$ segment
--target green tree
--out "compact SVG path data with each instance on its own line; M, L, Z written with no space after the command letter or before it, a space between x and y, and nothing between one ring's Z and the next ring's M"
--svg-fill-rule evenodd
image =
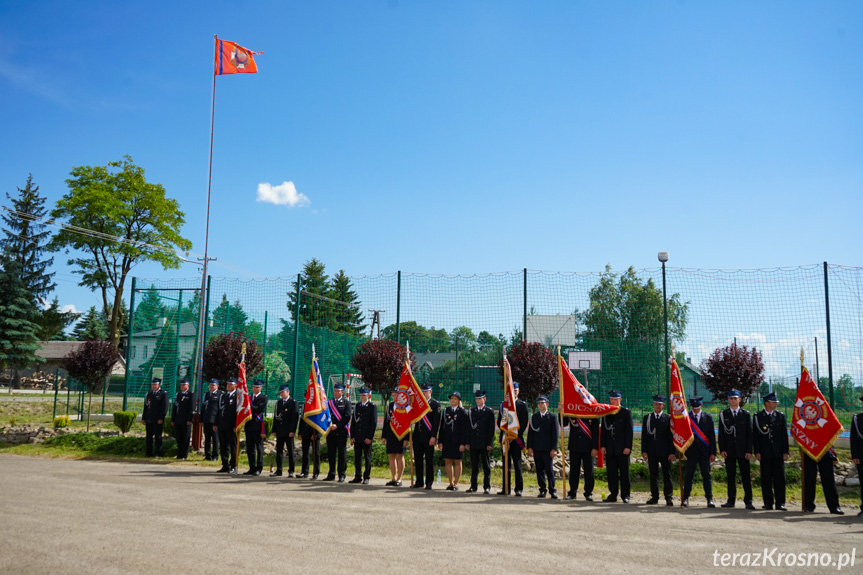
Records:
M29 365L41 363L43 359L37 355L38 347L36 333L39 327L35 322L37 311L28 291L19 277L11 270L4 268L0 270L0 369L14 368L12 387L20 387L19 370Z
M70 325L76 322L80 318L81 314L72 311L64 312L60 309L58 298L56 296L47 308L42 310L37 316L36 321L38 328L36 334L40 341L62 341L66 339L65 329Z
M16 213L4 213L1 217L5 225L2 230L5 237L0 240L0 251L3 267L11 270L18 275L35 306L46 298L57 286L52 280L54 274L47 271L53 263L53 258L43 258L47 245L50 232L44 230L47 225L38 221L46 215L45 200L39 193L39 187L33 184L32 174L29 174L24 190L18 187L18 196L13 198L7 191L6 195Z
M359 304L359 299L353 288L350 280L343 270L339 270L337 274L332 278L330 290L331 298L339 302L351 305L333 304L335 330L353 335L360 335L364 330L364 317Z
M88 408L87 428L89 432L89 426L92 398L93 393L101 389L113 367L119 359L119 352L109 341L97 341L91 340L86 342L63 359L62 365L72 378L85 385L90 393Z
M413 351L420 353L451 351L452 347L450 335L444 329L426 328L418 324L414 321L400 322L399 330L401 342L410 342ZM396 324L392 324L381 329L381 338L396 340Z
M137 304L134 317L134 332L139 332L152 330L160 327L161 322L161 318L166 317L166 311L162 299L157 291L153 290L145 290L141 295L140 303Z
M243 309L242 305L238 299L233 305L229 301L226 294L223 294L222 299L218 307L212 312L213 320L213 326L209 329L209 333L214 335L231 333L240 334L244 334L247 328L248 322L248 316Z
M99 340L103 340L107 339L107 332L106 327L100 313L95 306L91 306L72 331L72 336L76 341Z
M76 256L67 261L82 278L80 284L101 293L104 314L109 317L109 339L117 349L125 319L122 308L122 297L127 277L134 265L144 262L156 262L166 269L178 268L180 260L175 250L190 250L192 243L179 234L186 219L177 201L166 197L164 188L159 184L148 183L144 176L144 170L133 163L128 155L119 160L103 166L78 166L73 168L66 182L70 191L59 200L51 215L58 219L65 219L68 224L98 233L123 238L119 241L100 235L85 235L65 229L55 235L50 244L51 250L75 250Z
M300 290L305 293L300 293L299 319L303 324L331 329L335 329L336 325L334 316L332 312L333 305L330 299L336 299L331 297L329 278L325 272L325 265L317 259L313 258L306 262L300 275ZM296 313L297 282L293 281L289 298L288 305L293 322L297 320Z
M477 337L469 327L464 326L460 326L453 329L450 334L451 345L453 349L466 352L475 351L477 342Z

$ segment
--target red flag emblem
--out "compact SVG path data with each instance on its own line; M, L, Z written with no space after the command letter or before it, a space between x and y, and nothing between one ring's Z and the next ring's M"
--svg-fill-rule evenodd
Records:
M798 444L808 456L816 461L820 460L833 444L843 429L841 424L806 368L802 366L801 376L792 418L791 433L796 439Z

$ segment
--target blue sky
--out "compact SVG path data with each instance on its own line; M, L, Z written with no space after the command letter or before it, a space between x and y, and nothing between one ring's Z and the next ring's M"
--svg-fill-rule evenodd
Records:
M211 106L213 34L258 52L259 74L218 77L210 252L220 260L210 270L216 276L292 276L312 256L352 276L403 271L454 274L530 269L585 271L656 266L656 251L667 250L675 267L752 268L818 263L862 264L860 216L863 206L863 7L859 2L390 2L181 2L169 7L147 2L3 2L0 6L0 121L4 135L0 166L0 192L15 192L30 172L51 204L67 191L64 181L73 165L101 165L127 154L180 202L188 221L182 233L203 253ZM99 300L80 287L61 255L55 257L60 303L85 309ZM278 187L287 181L309 201L293 207L257 201L259 187ZM144 264L133 272L142 277L194 277L193 265L169 272Z

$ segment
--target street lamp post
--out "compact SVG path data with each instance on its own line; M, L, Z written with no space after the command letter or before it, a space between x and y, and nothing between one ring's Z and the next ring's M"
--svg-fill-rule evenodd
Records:
M662 267L663 301L664 333L664 349L666 380L666 397L670 397L670 377L669 354L668 322L667 303L666 280L666 263L669 259L668 252L663 251L658 253L658 259L661 263Z

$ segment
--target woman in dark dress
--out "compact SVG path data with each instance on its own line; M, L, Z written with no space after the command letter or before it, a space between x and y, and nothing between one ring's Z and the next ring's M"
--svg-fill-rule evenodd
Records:
M390 420L394 410L397 388L392 391L391 396L392 401L388 404L382 430L382 443L386 446L386 450L389 458L389 466L391 474L391 480L385 484L388 486L402 486L402 477L405 467L404 453L408 443L407 439L401 441L397 439L390 426Z
M468 441L467 422L467 415L461 404L461 397L459 392L453 392L450 396L450 406L445 409L441 421L437 446L442 449L449 483L447 490L457 491L459 482L462 472L462 459L465 449L465 445Z

